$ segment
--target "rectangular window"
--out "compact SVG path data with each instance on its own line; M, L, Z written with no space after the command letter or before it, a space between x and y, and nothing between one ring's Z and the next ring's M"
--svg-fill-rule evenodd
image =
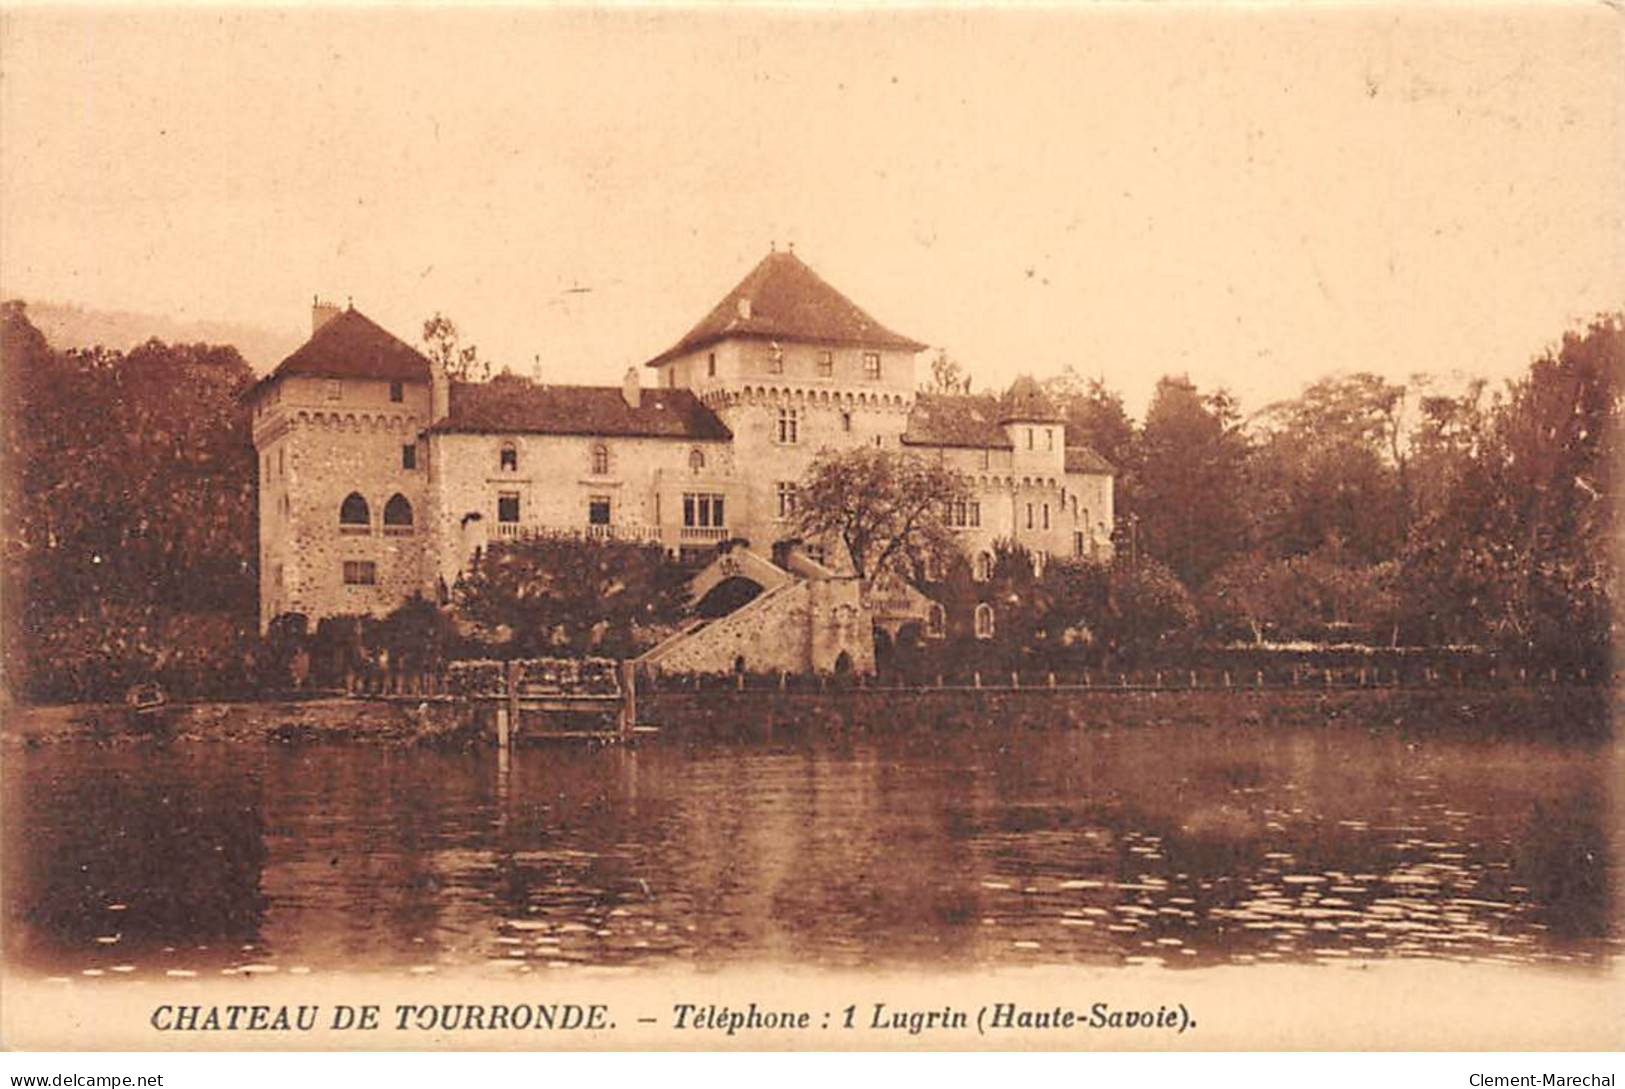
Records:
M611 501L609 496L603 495L594 495L589 497L588 506L588 525L609 525L611 520Z
M865 377L870 380L879 380L881 376L881 360L878 352L865 352L863 356Z
M343 561L343 580L345 585L362 586L375 585L377 580L376 569L376 563L372 561L347 561Z
M842 412L840 418L843 432L850 432L852 428L852 417L850 412Z
M417 465L415 444L406 444L401 447L401 466L403 470L415 470Z
M798 421L797 410L792 408L780 408L778 412L776 437L779 444L796 444L798 440Z
M1034 528L1034 505L1031 503L1026 503L1026 528L1030 530Z
M683 526L690 528L722 528L724 524L724 498L722 494L688 493L683 496Z
M1054 433L1053 429L1045 429L1046 441L1046 449L1053 451L1054 447Z
M389 398L391 402L402 402L404 398L404 386L402 381L397 380L390 382L389 393Z
M973 500L957 501L950 504L947 514L949 525L954 528L968 528L980 526L980 508L979 501Z
M775 344L771 349L767 359L767 373L776 375L784 372L784 358L782 348Z
M1086 538L1086 534L1082 531L1074 531L1074 556L1082 558L1087 555Z
M499 493L497 504L497 519L500 524L517 524L520 520L520 497L518 493L511 492Z
M777 486L777 517L781 520L787 520L795 516L797 507L798 491L798 485L793 482L779 482Z
M1034 449L1034 430L1029 426L1026 430L1026 444L1028 449L1030 450Z
M819 377L831 377L833 373L833 353L829 350L819 350L817 358L817 373Z
M328 379L325 384L325 395L327 400L336 401L341 398L342 386L340 380L334 379Z
M708 355L707 372L708 377L715 377L717 372L716 363L716 353L711 351Z
M1046 530L1050 529L1050 506L1047 502L1042 505L1042 528Z

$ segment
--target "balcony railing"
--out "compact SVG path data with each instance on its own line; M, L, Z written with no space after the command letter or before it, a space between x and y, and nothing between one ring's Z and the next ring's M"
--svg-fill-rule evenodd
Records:
M496 527L497 537L512 539L533 538L611 540L642 542L661 542L662 536L660 527L638 524L592 524L573 526L556 526L519 523L497 522Z
M682 526L680 532L680 539L684 541L720 541L726 539L729 531L724 527Z

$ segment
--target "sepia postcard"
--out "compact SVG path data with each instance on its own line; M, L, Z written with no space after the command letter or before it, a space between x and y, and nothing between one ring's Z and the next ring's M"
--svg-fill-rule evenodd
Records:
M1625 1043L1617 533L1625 354L1625 71L1615 5L1344 5L8 7L0 12L0 1045L9 1050L1616 1051ZM1611 1085L1613 1074L1567 1067L1543 1084Z

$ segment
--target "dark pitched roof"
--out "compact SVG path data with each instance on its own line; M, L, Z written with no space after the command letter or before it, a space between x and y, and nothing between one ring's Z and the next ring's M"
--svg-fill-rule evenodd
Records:
M1000 424L1001 408L999 401L989 395L921 394L917 395L902 440L905 444L935 446L984 448L1010 448L1012 444L1009 435Z
M1069 473L1116 475L1116 468L1103 457L1088 447L1070 446L1065 448L1064 461L1065 471Z
M1037 381L1028 375L1020 375L1001 399L1001 422L1056 422L1063 418Z
M450 387L449 413L429 430L437 432L480 433L524 433L668 438L698 440L729 440L732 432L689 390L663 388L640 391L640 406L634 410L626 401L621 387L538 385L522 378L503 376L484 383L453 383Z
M766 256L712 311L673 346L648 362L649 367L729 337L771 338L920 351L925 345L887 329L825 281L791 252L773 252Z
M280 363L260 385L288 375L342 378L364 378L429 382L432 372L431 363L426 357L351 307L340 313L321 327L299 348Z

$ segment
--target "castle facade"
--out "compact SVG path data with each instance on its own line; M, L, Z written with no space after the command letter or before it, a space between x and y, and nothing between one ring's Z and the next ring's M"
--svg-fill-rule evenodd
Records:
M947 511L977 574L991 570L994 541L1011 540L1039 556L1109 558L1114 472L1096 453L1068 442L1064 423L1033 381L1022 378L1002 397L918 392L916 362L925 345L887 329L823 280L793 252L771 252L686 335L613 386L546 385L506 376L479 383L450 381L426 357L352 308L315 305L312 336L250 393L259 470L260 626L282 613L302 613L312 622L328 615L389 612L415 593L442 600L476 551L492 541L547 533L653 542L674 553L702 556L724 540L744 538L762 552L793 533L799 484L819 450L870 445L938 458L966 475L974 498Z

